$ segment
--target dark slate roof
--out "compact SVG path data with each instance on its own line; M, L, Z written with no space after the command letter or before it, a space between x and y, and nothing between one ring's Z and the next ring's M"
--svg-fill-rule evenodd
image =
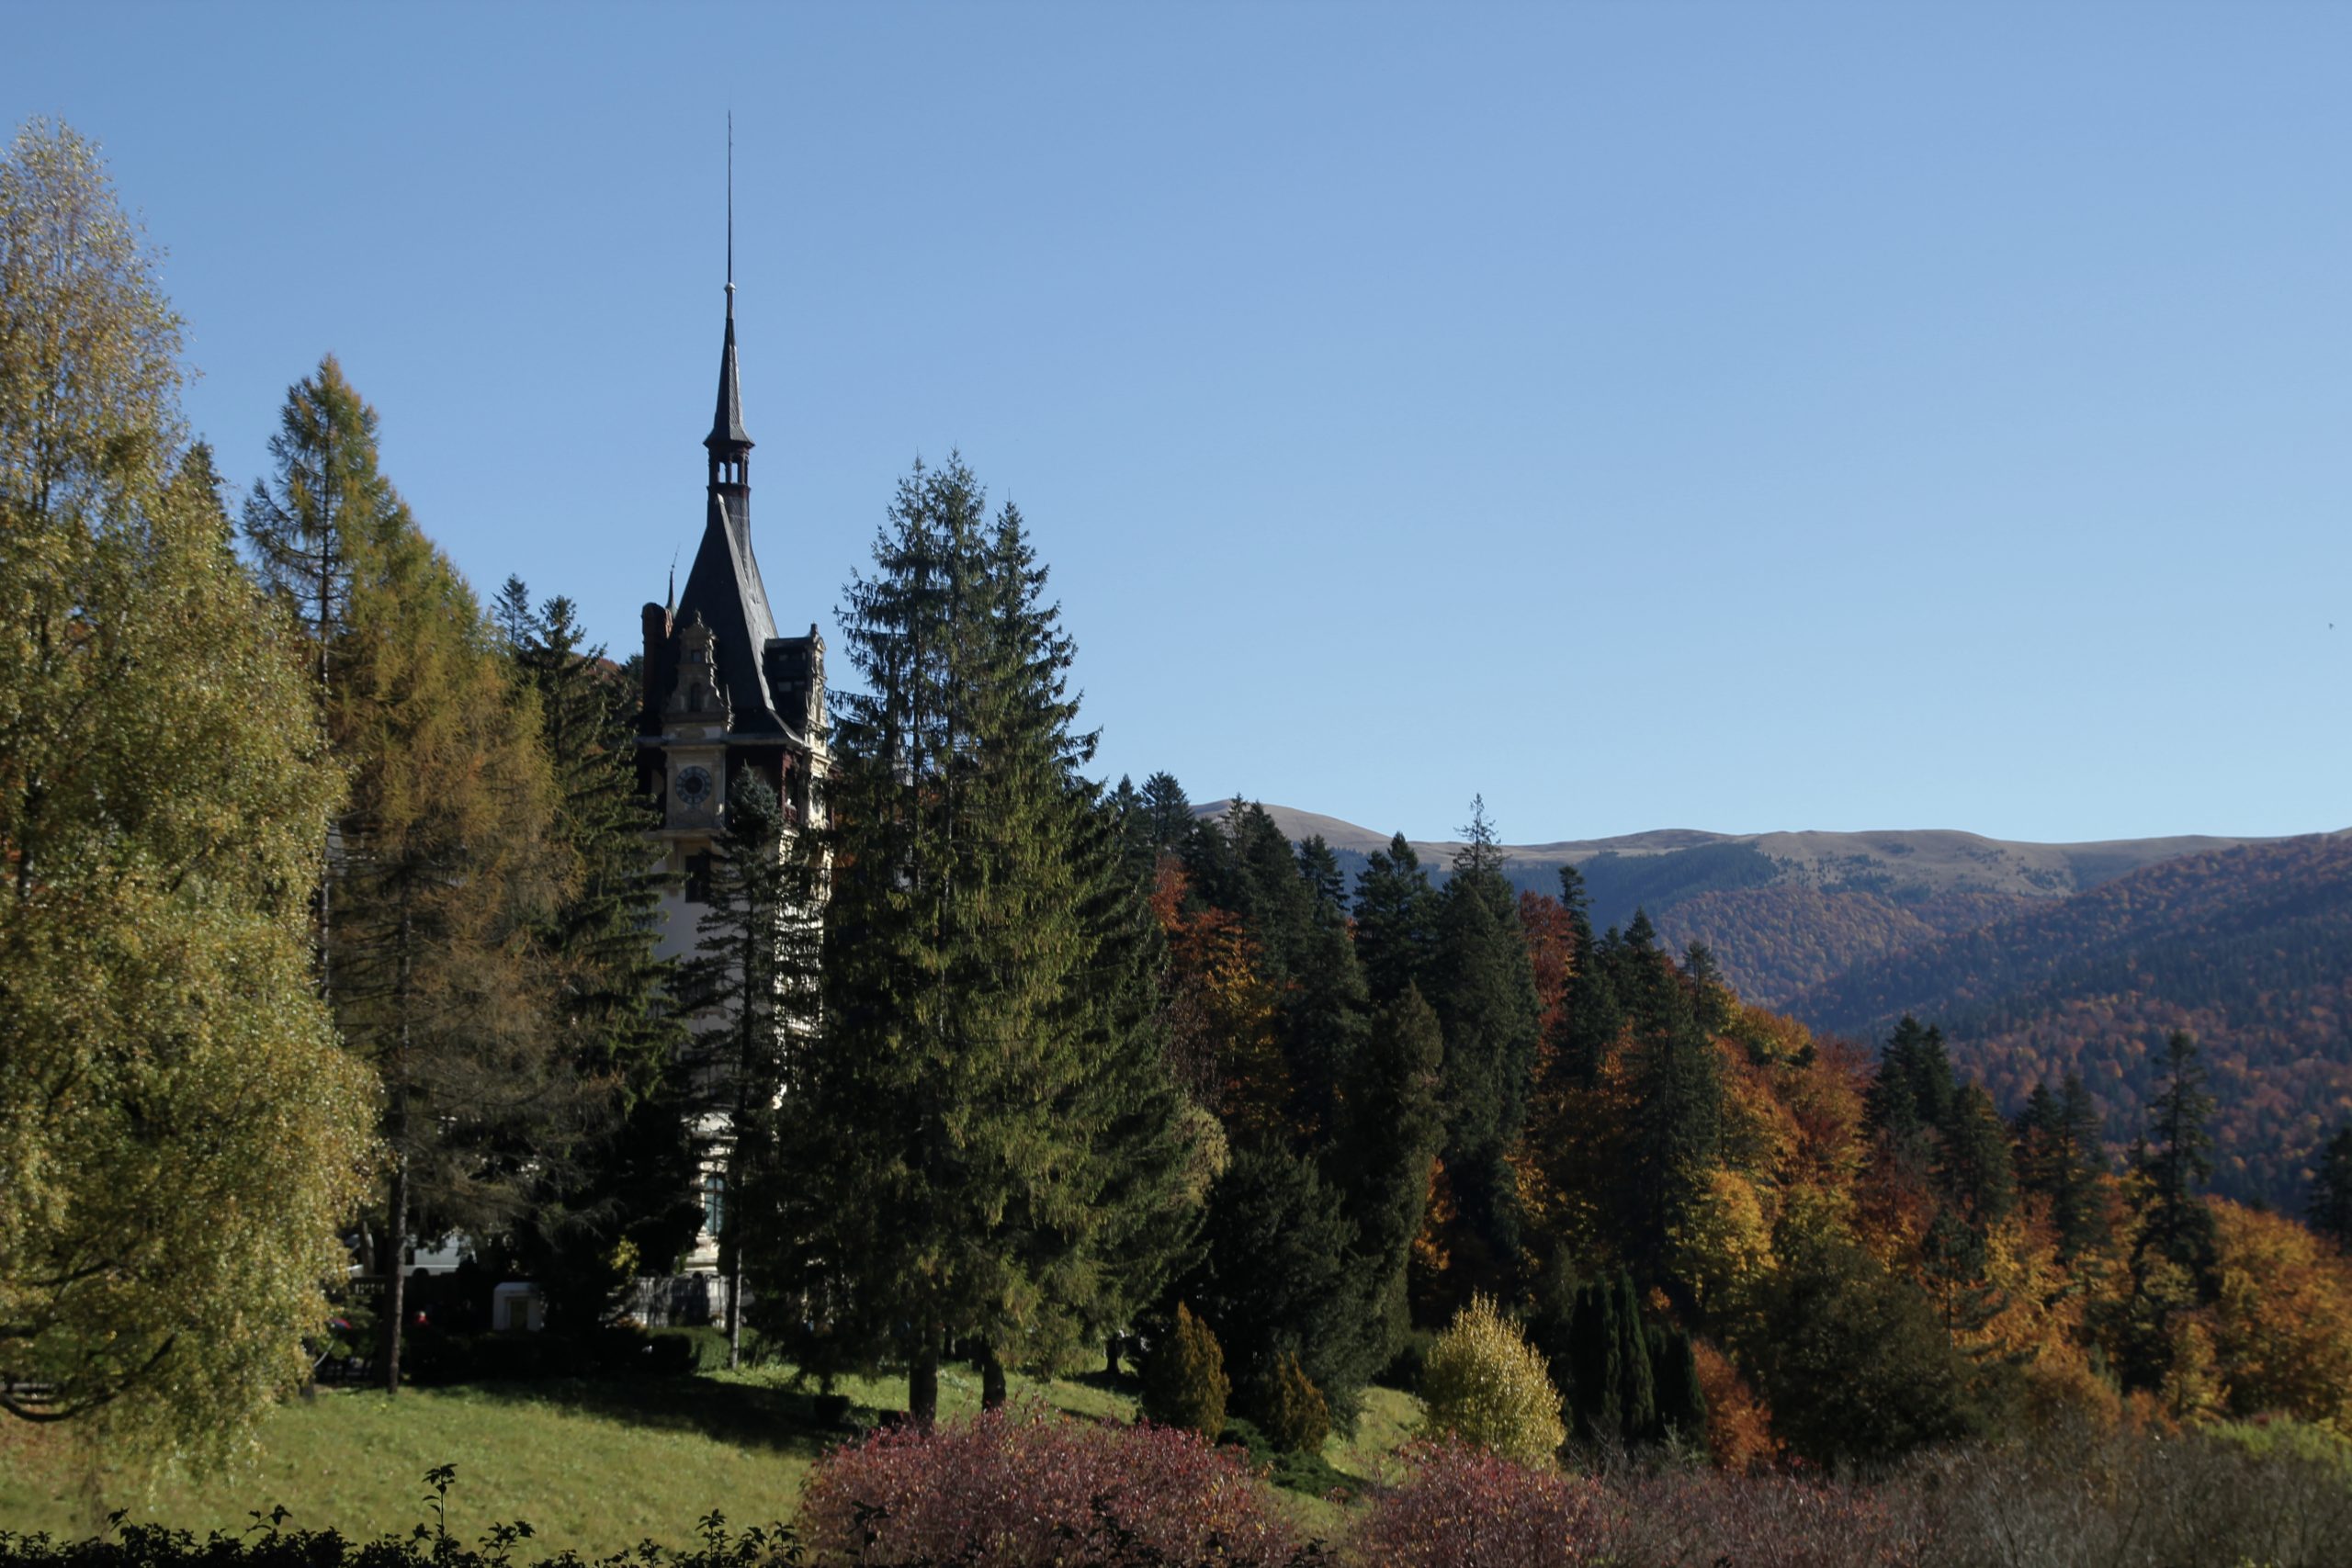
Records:
M726 325L713 426L704 444L714 452L724 446L748 448L754 445L742 425L735 330L730 298Z
M687 626L698 613L714 635L718 681L729 699L734 732L785 732L766 683L763 662L765 646L776 634L757 563L752 549L747 517L729 515L723 496L712 495L706 529L675 612L675 626Z

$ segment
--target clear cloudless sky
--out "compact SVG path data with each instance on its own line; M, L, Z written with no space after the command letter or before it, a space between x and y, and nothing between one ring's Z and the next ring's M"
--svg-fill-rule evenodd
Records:
M1450 836L1476 791L1515 842L1644 829L1952 827L2036 840L2340 829L2352 805L2352 6L1582 5L143 6L17 2L0 22L0 109L61 118L103 143L124 202L143 215L199 371L188 412L241 485L260 474L284 389L331 350L381 413L385 468L484 595L510 573L575 600L617 656L695 544L722 307L724 116L735 113L738 306L757 547L780 627L821 624L849 680L832 615L910 462L959 449L995 496L1018 502L1055 576L1107 774L1173 771L1197 801L1237 792L1424 837Z

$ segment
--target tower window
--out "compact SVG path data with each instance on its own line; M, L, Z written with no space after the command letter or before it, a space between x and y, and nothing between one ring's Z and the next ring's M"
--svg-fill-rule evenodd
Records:
M711 902L711 883L713 858L709 852L697 852L686 856L684 894L686 901L706 904Z

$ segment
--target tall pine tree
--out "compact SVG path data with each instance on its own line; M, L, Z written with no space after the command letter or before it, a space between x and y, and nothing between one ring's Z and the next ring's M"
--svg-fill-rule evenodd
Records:
M865 686L842 695L829 796L835 879L825 914L822 1018L780 1109L777 1242L763 1264L763 1294L806 1300L821 1292L820 1365L900 1358L915 1420L936 1416L939 1359L955 1344L971 1345L994 1392L1006 1359L1047 1359L1101 1326L1128 1281L1149 1275L1133 1243L1151 1234L1185 1162L1174 1094L1162 1092L1158 1042L1131 1010L1100 1007L1090 998L1115 934L1103 929L1102 856L1089 849L1092 794L1077 774L1092 750L1066 682L1072 653L1017 513L1007 507L990 525L971 472L957 459L908 477L876 542L876 570L849 587L845 649Z
M1503 874L1503 856L1479 801L1450 879L1437 904L1436 945L1429 964L1430 998L1444 1033L1443 1103L1446 1119L1445 1162L1462 1220L1455 1248L1453 1292L1458 1298L1509 1283L1521 1260L1521 1227L1516 1174L1509 1159L1524 1125L1540 1045L1540 1005L1531 960L1520 928L1517 896Z

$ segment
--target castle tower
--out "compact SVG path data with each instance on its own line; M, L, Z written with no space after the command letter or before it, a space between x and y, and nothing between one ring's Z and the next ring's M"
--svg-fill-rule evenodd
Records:
M814 784L825 769L823 642L813 621L805 636L777 637L751 531L748 462L752 445L741 417L730 237L727 308L716 406L707 447L706 521L684 591L670 603L644 604L641 702L638 742L639 787L661 806L662 822L650 836L671 884L663 897L662 951L679 959L692 954L708 896L713 843L724 830L729 784L747 769L764 781L783 803L788 826L813 825ZM706 1231L688 1267L715 1268L717 1244L707 1230L724 1199L715 1171L706 1185ZM704 1132L723 1140L723 1128Z

